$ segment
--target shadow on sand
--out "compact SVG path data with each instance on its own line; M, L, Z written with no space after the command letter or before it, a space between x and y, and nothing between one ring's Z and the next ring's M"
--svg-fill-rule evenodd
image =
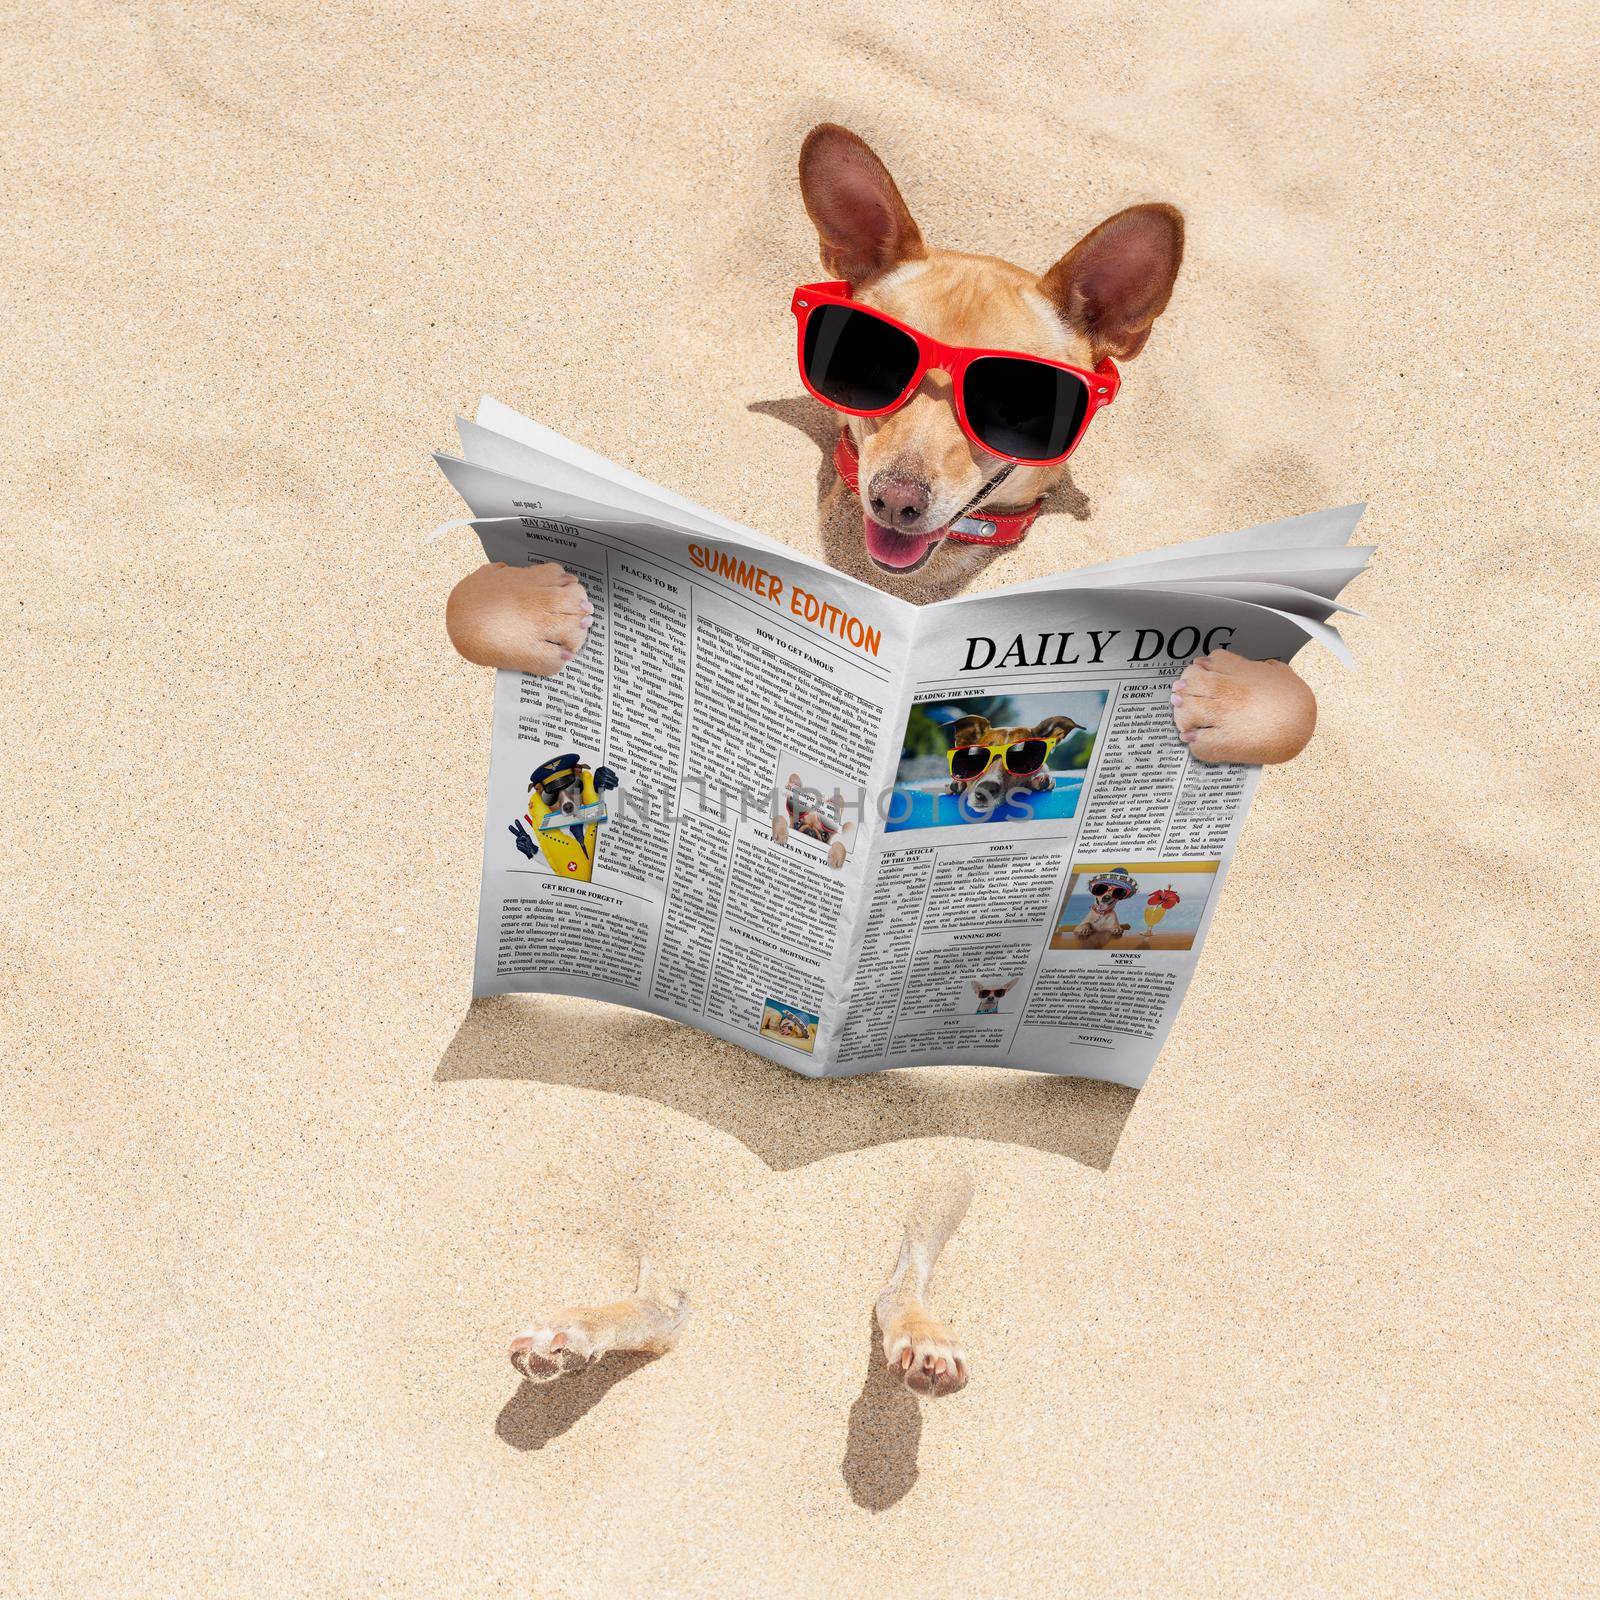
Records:
M841 1468L846 1486L855 1504L872 1511L884 1511L905 1497L918 1479L918 1449L922 1428L919 1401L889 1369L882 1355L881 1337L874 1319L868 1326L867 1372L864 1385L849 1414L846 1448Z
M542 1384L524 1380L496 1417L496 1434L514 1449L525 1452L538 1451L569 1430L616 1385L658 1358L651 1353L615 1353L575 1373Z
M723 1041L691 1033L682 1025L633 1013L613 1012L598 1039L590 1025L531 996L502 996L474 1001L439 1063L435 1081L524 1080L649 1100L732 1135L775 1170L790 1170L830 1156L914 1138L955 1137L1028 1147L1105 1171L1136 1098L1131 1089L1074 1078L978 1066L951 1071L899 1069L845 1079L810 1080Z

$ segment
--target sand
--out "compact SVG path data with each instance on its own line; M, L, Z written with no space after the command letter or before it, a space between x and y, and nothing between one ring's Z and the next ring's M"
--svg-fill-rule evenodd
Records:
M1575 1593L1594 1573L1597 1377L1594 869L1595 520L1593 9L1505 5L1097 6L921 4L685 10L667 5L62 3L4 32L5 542L10 611L0 909L5 932L0 1590L9 1595L437 1595ZM854 124L886 155L930 239L1046 265L1102 214L1136 198L1173 198L1190 216L1190 258L1171 309L1074 466L1079 491L989 576L998 582L1362 497L1381 553L1349 632L1360 672L1306 654L1323 721L1309 753L1266 779L1180 1026L1143 1094L962 1068L818 1085L664 1022L576 1001L467 1003L489 715L488 681L446 648L441 604L473 551L417 542L455 504L426 457L483 390L775 536L814 542L820 425L793 373L788 291L818 269L791 172L801 133L824 115ZM975 1371L964 1395L919 1407L874 1366L869 1309L920 1176L959 1157L978 1192L935 1285ZM623 1288L641 1234L696 1308L679 1352L521 1391L504 1342L538 1305Z

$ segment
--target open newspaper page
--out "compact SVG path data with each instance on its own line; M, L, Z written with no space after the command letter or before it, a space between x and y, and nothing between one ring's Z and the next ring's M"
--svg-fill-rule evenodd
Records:
M974 1061L1141 1084L1172 1024L1191 977L1259 771L1193 761L1171 722L1170 684L1196 655L1219 648L1287 660L1310 638L1348 659L1329 618L1371 551L1345 547L1362 508L1324 512L919 609L833 571L612 464L490 400L459 425L465 459L439 458L492 562L560 562L582 579L595 611L587 646L554 678L498 672L473 993L539 990L605 999L680 1019L809 1075L846 1075L902 1065Z
M824 1071L843 1013L843 930L865 869L865 845L851 797L878 792L890 782L899 742L890 711L898 706L915 609L771 544L747 540L685 509L633 499L625 511L547 486L564 475L463 423L463 443L475 460L439 459L468 504L487 559L517 564L556 560L581 578L595 611L586 647L555 678L497 672L474 994L543 990L609 1000L683 1020L811 1075ZM502 469L523 466L537 483ZM716 534L684 531L697 520Z
M1196 655L1224 647L1254 658L1290 658L1310 637L1343 650L1327 621L1339 589L1366 563L1367 550L1272 550L1278 530L1264 529L931 608L920 615L908 673L900 756L851 951L851 1003L832 1071L850 1074L889 1065L984 1062L1142 1085L1171 1026L1191 978L1260 770L1194 761L1172 723L1170 685ZM1303 519L1292 537L1342 546L1360 508Z

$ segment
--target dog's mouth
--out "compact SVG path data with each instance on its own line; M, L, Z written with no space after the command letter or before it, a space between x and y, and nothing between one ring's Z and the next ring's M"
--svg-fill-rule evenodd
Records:
M869 556L881 569L900 575L908 574L920 568L949 533L952 526L970 513L994 492L1013 470L1012 463L1004 463L1000 470L983 482L975 493L940 526L926 532L912 532L892 528L875 520L871 515L863 511L865 547Z
M864 540L868 556L882 569L902 575L915 571L925 563L948 531L948 526L924 533L909 533L889 528L864 513Z

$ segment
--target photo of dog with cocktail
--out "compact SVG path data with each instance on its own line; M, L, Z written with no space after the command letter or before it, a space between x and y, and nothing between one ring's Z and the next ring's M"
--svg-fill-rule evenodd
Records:
M1186 952L1192 950L1220 863L1214 861L1074 862L1049 948L1058 951L1103 951Z

